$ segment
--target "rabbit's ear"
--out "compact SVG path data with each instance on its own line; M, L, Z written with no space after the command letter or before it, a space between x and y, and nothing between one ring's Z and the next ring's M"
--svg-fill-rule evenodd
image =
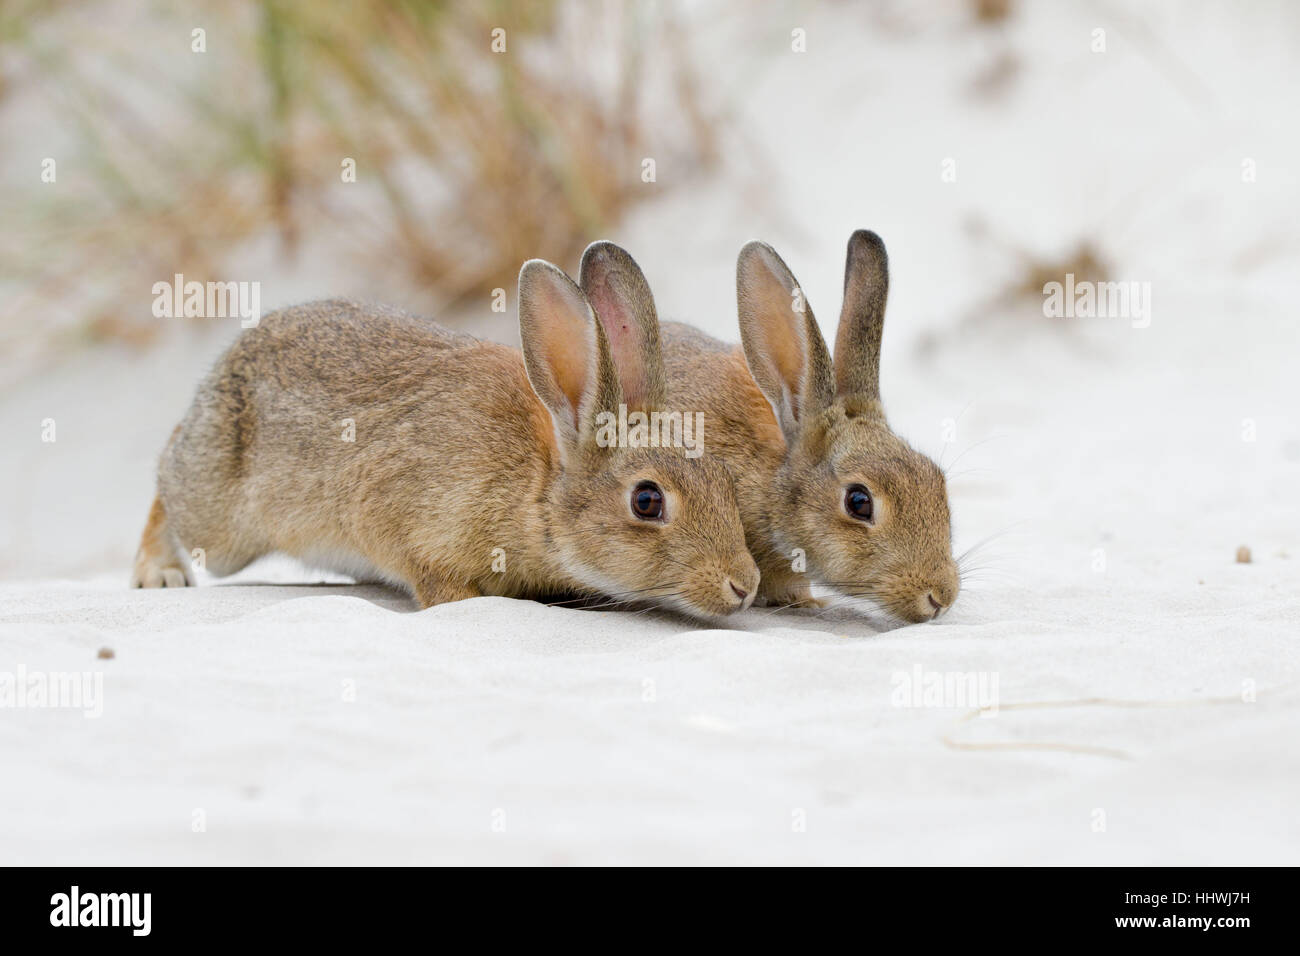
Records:
M659 322L651 291L639 266L624 249L608 241L591 243L582 256L579 278L580 285L603 328L625 402L629 410L652 411L663 407L666 400L666 378L661 354Z
M848 245L843 306L837 335L834 360L837 396L857 395L879 400L879 370L881 341L888 288L888 263L884 243L876 233L866 230L858 230L851 236Z
M742 344L751 375L772 407L788 441L794 438L801 424L828 407L833 400L833 371L831 360L812 311L790 270L770 246L753 240L740 251L737 264L738 312Z
M603 333L583 292L563 271L541 259L526 261L519 275L519 310L520 332L527 375L535 393L551 413L563 451L577 446L580 436L590 434L596 412L616 410L621 398L615 371Z

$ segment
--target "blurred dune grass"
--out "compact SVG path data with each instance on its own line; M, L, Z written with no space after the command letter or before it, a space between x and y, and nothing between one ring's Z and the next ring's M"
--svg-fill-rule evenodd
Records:
M573 262L587 242L662 187L641 182L641 157L672 160L675 184L716 163L718 118L700 98L694 69L675 34L673 11L602 0L330 3L307 0L238 0L180 14L160 4L19 2L0 5L0 125L15 102L40 105L73 145L59 156L57 189L34 184L6 201L9 226L0 242L0 331L8 354L48 352L88 342L147 342L161 327L150 311L152 283L182 272L189 281L261 278L324 243L345 249L357 270L381 274L427 310L446 309L510 284L522 261L533 256ZM237 254L274 236L274 256L253 276L230 273ZM343 159L356 160L357 183L342 185ZM206 52L191 52L191 29L205 29ZM492 30L505 28L506 53L492 52ZM654 77L648 77L646 51L653 51ZM674 121L653 125L651 110Z

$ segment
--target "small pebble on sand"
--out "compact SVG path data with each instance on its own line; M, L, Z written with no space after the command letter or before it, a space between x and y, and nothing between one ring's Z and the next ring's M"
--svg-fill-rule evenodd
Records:
M1249 547L1242 545L1237 549L1236 556L1237 563L1251 563L1252 559Z

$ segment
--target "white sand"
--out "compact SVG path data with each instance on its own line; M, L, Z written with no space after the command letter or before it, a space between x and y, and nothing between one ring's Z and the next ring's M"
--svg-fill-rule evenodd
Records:
M882 380L897 430L954 467L951 489L959 550L995 533L956 607L937 624L894 628L850 606L819 614L747 612L728 630L701 631L673 616L579 611L488 598L416 612L398 595L272 562L193 590L133 592L123 586L151 492L151 463L227 328L196 345L179 337L147 356L92 354L27 384L0 404L5 453L0 538L0 671L102 672L104 713L97 720L70 709L0 710L0 861L20 863L614 862L1295 863L1300 845L1300 654L1300 388L1296 381L1294 137L1261 93L1296 78L1275 23L1213 22L1203 11L1179 32L1161 23L1159 34L1214 90L1201 104L1112 26L1110 60L1089 60L1087 23L1028 16L1011 40L1028 72L1010 102L972 105L960 91L989 46L940 29L872 41L866 60L850 58L854 38L818 32L806 60L770 65L748 107L754 139L769 146L785 217L746 213L741 190L714 187L646 209L617 236L641 259L664 312L735 338L730 266L742 241L760 233L785 253L829 336L834 332L844 240L855 226L876 227L888 242L895 269ZM1119 278L1153 283L1154 321L1142 330L1121 319L1084 319L1073 337L1045 327L1032 302L955 333L958 320L987 301L1015 262L991 249L974 256L959 224L974 211L1048 255L1089 236L1103 244ZM895 677L915 670L997 679L997 716L975 717L971 706L897 706ZM914 348L923 329L940 330L944 347L923 361ZM837 123L799 112L818 90ZM959 156L958 183L938 183L939 159ZM1240 183L1241 156L1257 157L1261 181ZM44 418L57 420L57 443L38 441ZM886 96L888 82L912 84L909 97ZM956 442L942 442L944 419L957 419ZM350 291L333 277L319 294Z

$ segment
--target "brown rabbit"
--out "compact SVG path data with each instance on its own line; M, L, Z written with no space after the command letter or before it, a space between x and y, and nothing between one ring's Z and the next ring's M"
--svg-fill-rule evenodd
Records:
M730 476L713 457L689 458L680 447L621 448L600 440L596 426L600 412L664 406L664 377L654 301L638 267L624 252L602 286L599 322L583 292L561 270L539 259L525 263L518 278L522 351L475 339L389 308L333 300L297 306L269 316L238 339L208 376L161 458L158 487L131 578L134 587L176 587L191 583L181 554L201 556L209 572L226 576L269 552L284 552L309 563L408 588L422 607L482 595L534 598L573 594L663 605L705 618L750 606L760 577L746 546Z
M847 594L869 597L901 620L917 622L933 619L956 600L961 581L951 551L950 521L944 476L936 464L895 435L886 421L878 389L880 346L888 283L886 251L878 235L864 230L852 234L848 248L843 306L833 362L795 278L772 248L756 241L744 246L737 261L737 289L742 347L724 344L687 325L664 323L664 354L673 404L703 409L709 424L709 452L724 459L733 473L749 547L761 570L760 600L769 605L813 605L808 579L795 568L801 554L812 577Z

